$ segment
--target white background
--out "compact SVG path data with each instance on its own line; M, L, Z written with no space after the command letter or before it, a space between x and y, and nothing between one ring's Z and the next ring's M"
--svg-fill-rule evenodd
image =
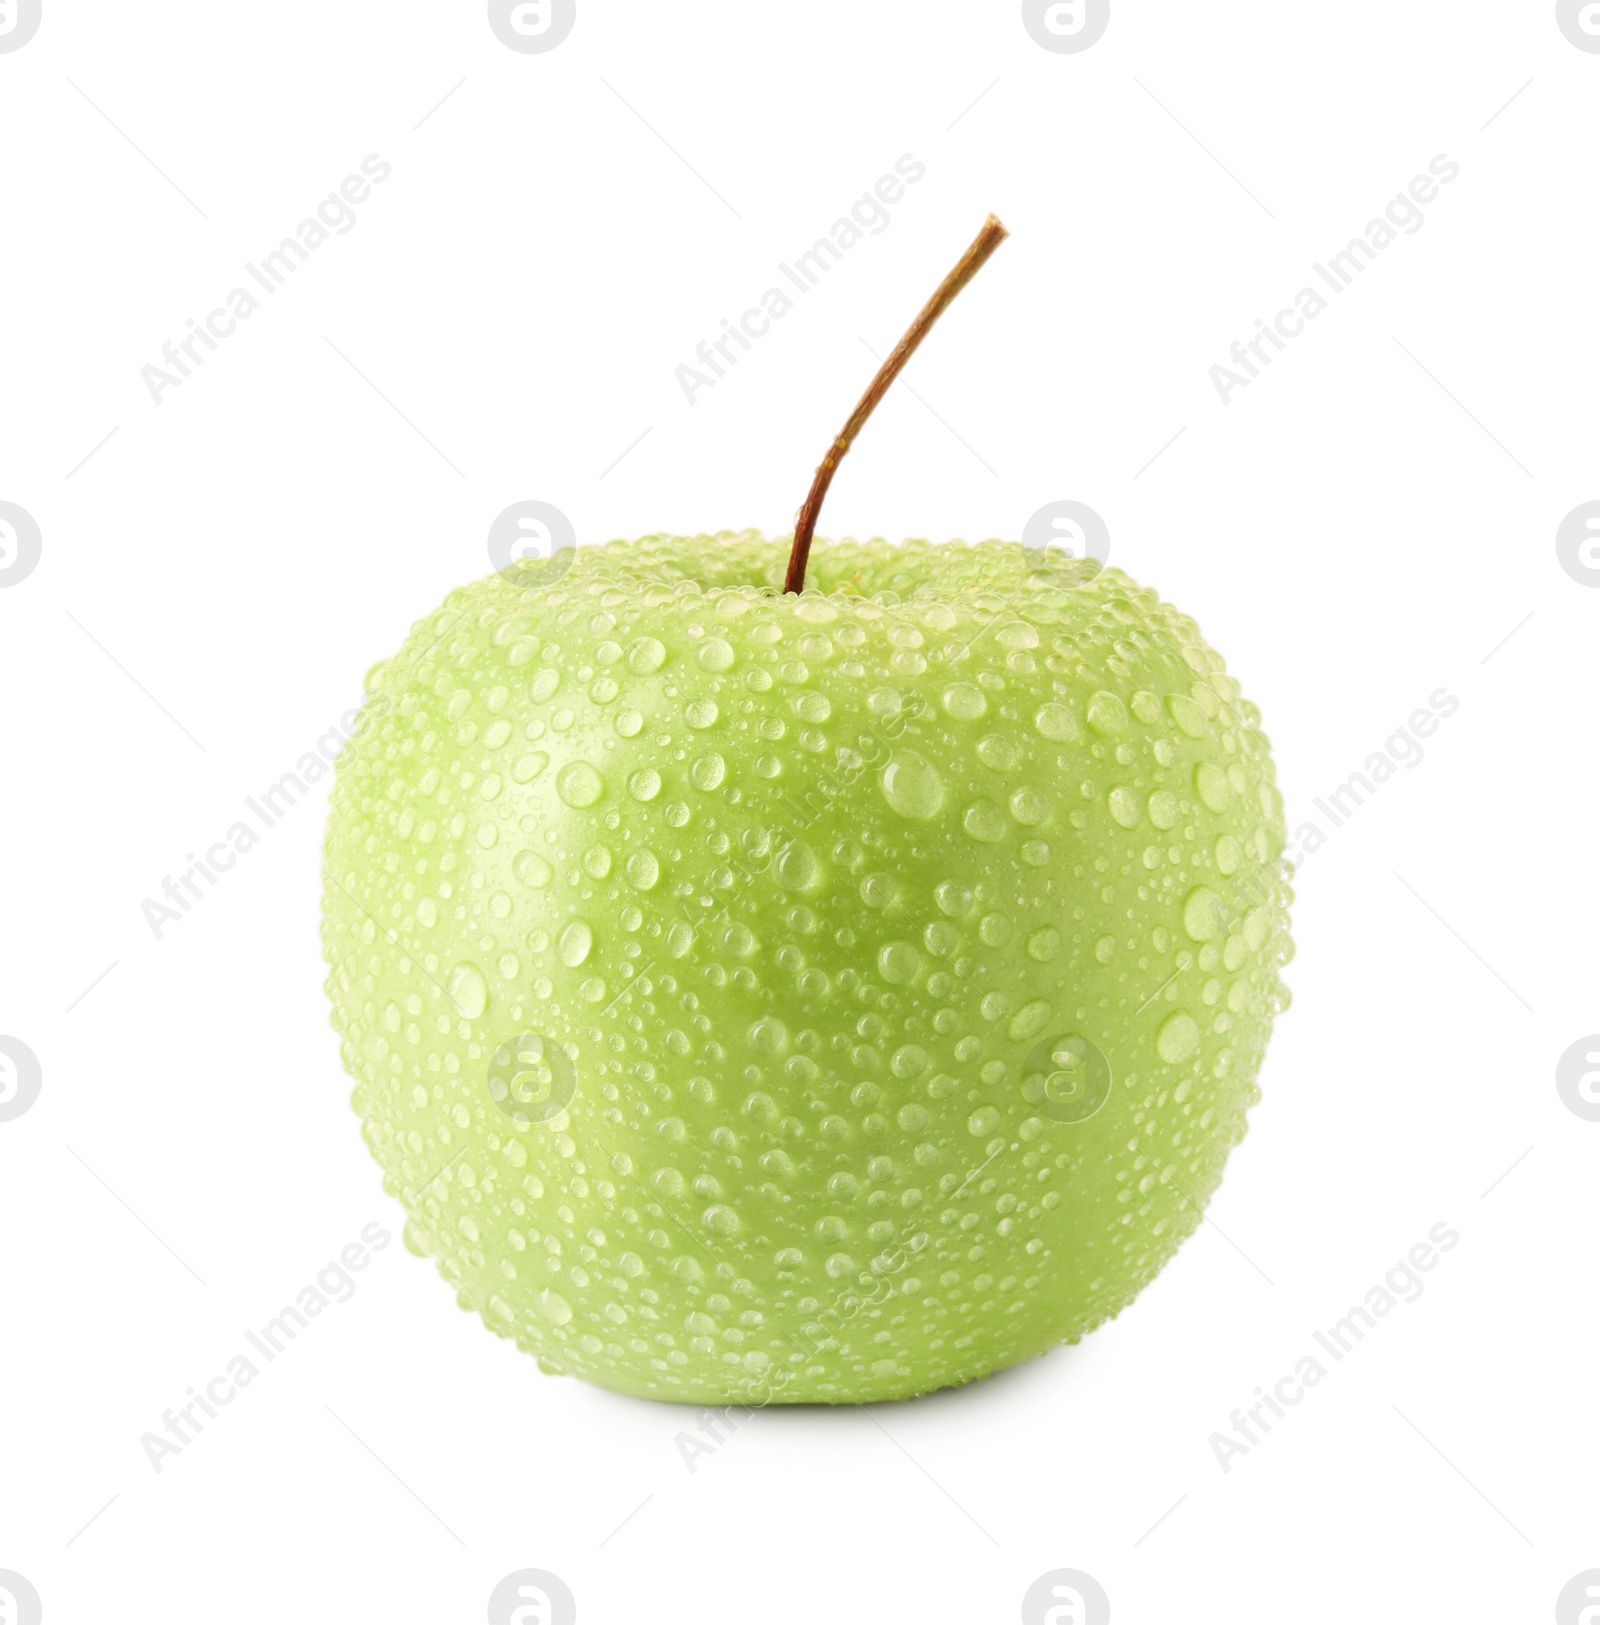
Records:
M1600 1566L1594 1219L1600 1132L1557 1098L1556 1059L1596 1028L1595 672L1600 596L1561 571L1555 527L1597 490L1594 171L1600 60L1564 39L1549 5L1116 1L1106 36L1082 55L1041 50L1011 4L580 0L577 28L549 55L507 50L475 5L47 1L38 37L0 60L0 495L39 521L43 562L0 596L0 1027L40 1056L42 1097L0 1132L0 1562L38 1587L48 1621L476 1620L509 1570L551 1569L574 1590L581 1621L1015 1621L1026 1587L1054 1567L1095 1575L1118 1621L1544 1620L1575 1573ZM1014 233L885 402L833 488L823 533L1015 537L1036 508L1072 497L1105 516L1116 562L1193 614L1264 712L1294 828L1442 686L1460 709L1300 870L1291 987L1251 1127L1201 1230L1135 1306L1084 1343L967 1390L896 1407L763 1413L689 1473L675 1440L695 1415L543 1376L398 1245L159 1476L139 1442L371 1221L400 1228L360 1138L324 1005L317 924L324 783L159 941L140 908L359 699L361 675L455 584L485 573L488 523L519 499L557 504L586 538L789 524L818 457L885 351L992 207ZM689 407L672 373L907 152L928 174L728 377ZM1462 174L1260 379L1223 405L1207 374L1441 152ZM394 174L192 378L154 404L139 374L373 152ZM1461 1244L1274 1432L1224 1473L1209 1441L1441 1220Z

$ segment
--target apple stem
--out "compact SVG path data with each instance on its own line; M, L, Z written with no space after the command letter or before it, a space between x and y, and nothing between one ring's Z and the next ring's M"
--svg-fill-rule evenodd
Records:
M880 368L819 467L803 507L798 516L784 589L785 594L803 590L809 553L818 516L838 466L886 392L939 318L1009 234L1006 229L992 213L975 239L949 273Z

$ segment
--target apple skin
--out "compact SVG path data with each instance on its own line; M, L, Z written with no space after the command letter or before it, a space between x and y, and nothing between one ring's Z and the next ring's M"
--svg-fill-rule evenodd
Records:
M339 761L325 855L327 987L366 1140L408 1215L406 1235L495 1331L560 1371L639 1396L714 1403L875 1402L962 1383L1082 1336L1133 1300L1194 1228L1246 1123L1290 952L1281 806L1259 717L1189 620L1117 570L1011 544L817 543L803 595L780 595L788 543L746 534L617 542L522 565L454 592L368 680L368 719Z

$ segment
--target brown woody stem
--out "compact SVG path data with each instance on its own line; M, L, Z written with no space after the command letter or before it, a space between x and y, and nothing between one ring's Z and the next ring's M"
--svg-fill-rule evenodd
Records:
M900 372L943 313L1007 237L1007 230L992 213L975 239L949 273L880 368L819 467L797 521L784 589L785 594L803 590L809 553L818 516L836 471L858 434Z

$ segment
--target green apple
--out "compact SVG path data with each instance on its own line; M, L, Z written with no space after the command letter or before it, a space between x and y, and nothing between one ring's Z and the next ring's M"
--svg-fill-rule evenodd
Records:
M368 681L375 717L340 759L326 854L328 986L368 1143L409 1215L407 1234L491 1327L556 1369L636 1394L708 1402L869 1401L956 1384L1078 1338L1131 1301L1193 1229L1246 1122L1288 955L1280 805L1258 716L1191 622L1117 570L1013 545L816 544L804 593L778 593L789 545L748 534L614 543L492 577L454 593Z
M1006 233L992 217L876 378L820 467L791 542L741 535L648 538L534 560L455 592L368 681L366 720L339 761L325 858L328 988L367 1141L408 1216L405 1234L488 1325L557 1370L641 1396L714 1403L867 1402L958 1384L1078 1338L1131 1301L1195 1227L1246 1122L1289 955L1282 813L1260 718L1190 621L1117 570L1014 544L812 543L816 516L837 464L906 359Z

